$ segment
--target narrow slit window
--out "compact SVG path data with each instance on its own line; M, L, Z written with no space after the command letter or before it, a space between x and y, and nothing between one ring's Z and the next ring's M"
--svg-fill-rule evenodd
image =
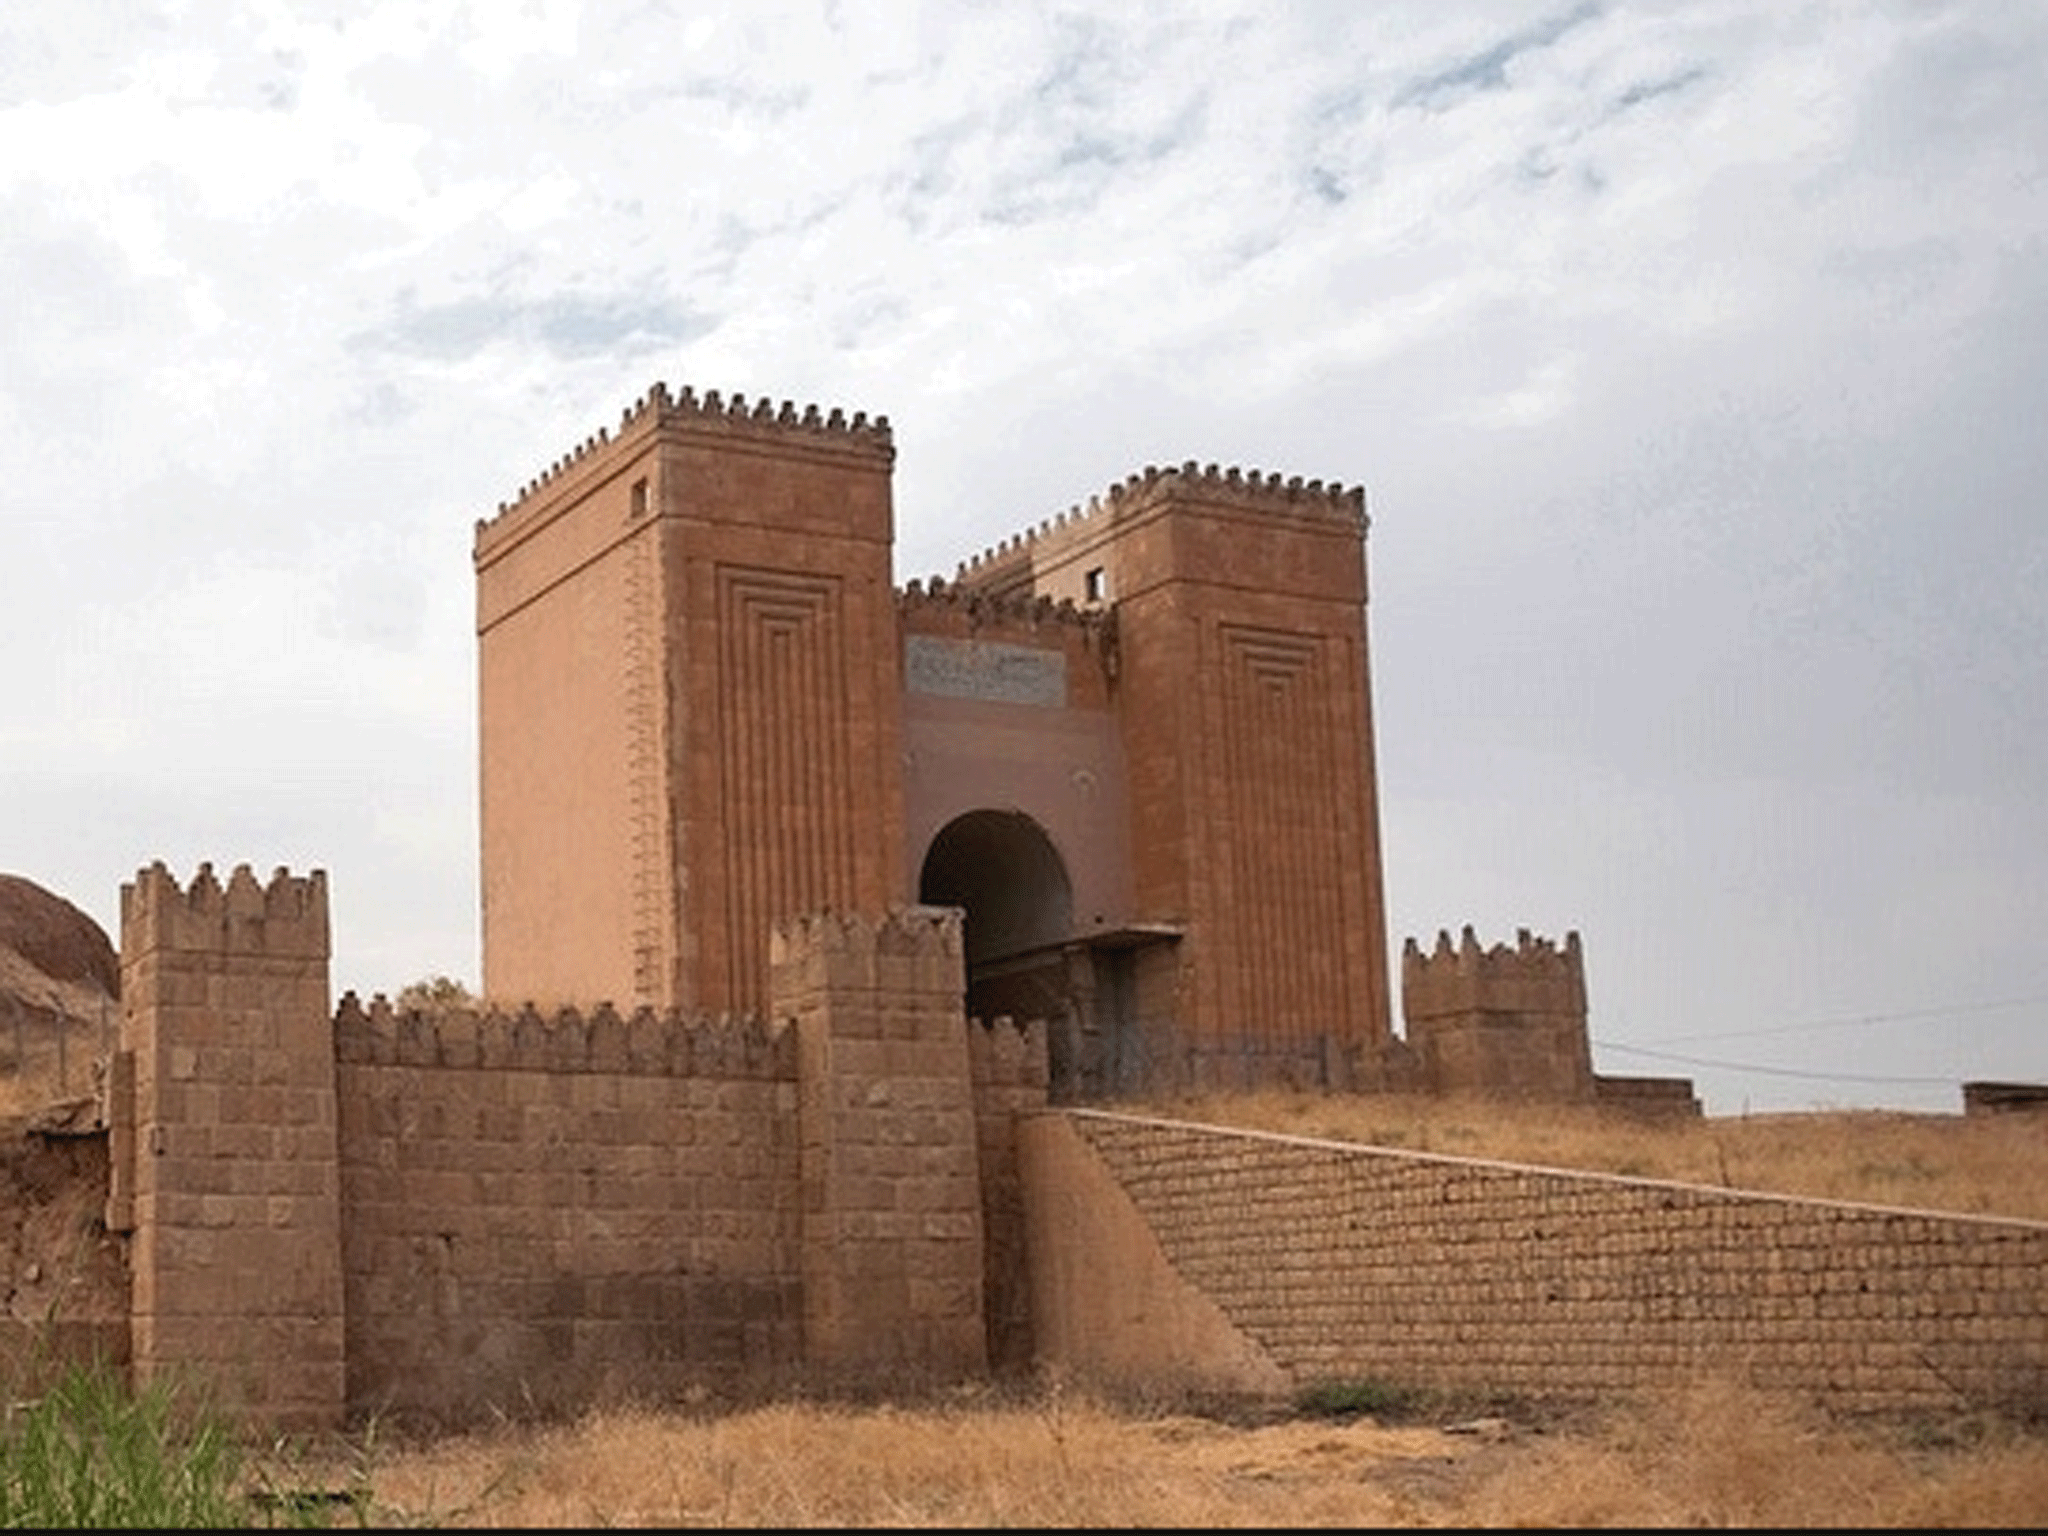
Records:
M1105 567L1094 567L1086 571L1084 578L1084 591L1086 600L1093 602L1105 601L1108 595L1108 585Z

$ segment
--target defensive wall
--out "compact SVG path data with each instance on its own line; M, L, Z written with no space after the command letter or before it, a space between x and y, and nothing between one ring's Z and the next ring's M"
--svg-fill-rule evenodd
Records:
M371 1413L442 1423L634 1398L672 1401L703 1387L764 1391L803 1383L914 1386L1028 1362L1013 1112L1046 1103L1043 1033L964 1018L959 914L951 909L901 908L877 919L825 913L778 924L769 940L772 1010L765 1018L701 1017L654 1009L418 1015L347 995L329 1016L325 877L200 871L185 888L157 864L123 889L124 1028L110 1074L108 1227L130 1238L132 1368L140 1379L195 1369L217 1380L226 1402L266 1424L320 1428Z
M1700 1372L1736 1373L1754 1385L1857 1411L2002 1406L2037 1412L2048 1398L2048 1224L1791 1198L1705 1186L1596 1175L1071 1109L1025 1117L1019 1131L1040 1359L1071 1377L1113 1390L1281 1397L1317 1383L1368 1381L1490 1393L1590 1397L1652 1389Z
M122 891L123 1032L107 1078L107 1225L129 1245L129 1366L140 1379L197 1369L248 1417L274 1428L326 1427L374 1414L427 1424L806 1385L893 1390L1045 1367L1116 1390L1280 1398L1321 1381L1355 1379L1528 1395L1625 1393L1709 1366L1853 1409L2039 1403L2048 1386L2048 1224L1831 1203L1241 1132L1049 1104L1045 1030L966 1018L958 909L815 915L776 925L769 943L772 1011L760 1018L638 1010L400 1013L381 999L328 1006L325 876L199 873L184 887L157 864Z

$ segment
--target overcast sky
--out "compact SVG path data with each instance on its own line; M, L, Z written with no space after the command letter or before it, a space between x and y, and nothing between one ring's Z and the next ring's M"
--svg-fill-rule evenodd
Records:
M1143 4L234 3L9 0L0 22L0 860L118 931L118 888L150 861L329 872L337 994L478 971L473 524L657 381L888 416L894 430L898 579L934 574L1148 465L1214 461L1365 488L1389 937L1582 935L1598 1071L1692 1075L1711 1114L1860 1105L1958 1111L1963 1081L2048 1079L2048 7L2033 0Z

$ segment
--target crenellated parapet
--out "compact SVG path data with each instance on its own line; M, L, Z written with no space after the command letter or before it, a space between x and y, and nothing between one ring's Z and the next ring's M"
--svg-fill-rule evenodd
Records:
M1234 466L1200 465L1190 459L1177 468L1149 466L1070 509L1050 517L962 562L956 569L956 582L978 585L1005 577L1011 568L1028 559L1034 547L1047 541L1085 538L1119 519L1141 514L1173 499L1221 502L1248 511L1281 512L1332 519L1364 529L1367 520L1363 488Z
M351 991L337 1005L334 1022L336 1060L342 1064L553 1073L791 1080L797 1071L795 1035L784 1024L751 1015L694 1014L644 1007L622 1014L606 1003L586 1012L571 1007L544 1014L530 1004L516 1011L455 1009L440 1013L395 1008L381 993L364 1003Z
M551 486L571 470L609 445L612 439L607 429L601 427L571 450L553 461L530 480L524 483L510 500L498 502L497 513L502 516L542 490ZM479 520L477 526L478 533L488 526L490 520Z
M888 416L867 414L761 397L751 401L741 392L706 391L700 396L689 385L674 393L659 380L622 412L616 432L602 427L526 481L511 499L498 503L495 518L478 520L478 536L534 499L560 490L582 465L609 462L616 447L634 448L651 433L681 430L780 446L806 445L893 459L893 436Z
M922 579L914 578L896 592L898 612L906 617L923 614L960 614L971 628L998 626L1036 629L1057 626L1096 634L1112 623L1107 611L1085 607L1066 598L991 593L950 583L936 576Z
M770 939L770 964L782 964L811 953L838 956L871 954L958 962L963 953L962 914L958 908L929 906L893 906L877 918L856 912L820 911L786 917L773 924Z
M968 1018L970 1075L978 1096L990 1090L1022 1090L1035 1096L1041 1108L1050 1080L1048 1045L1049 1025L1044 1019L1018 1019L1003 1014L989 1020Z
M1102 683L1090 689L1081 682L1084 669L1107 679L1116 671L1117 621L1113 607L1080 605L1069 599L1009 590L962 588L935 577L910 582L896 593L899 628L904 636L1061 651L1068 656L1070 703L1101 694ZM915 692L928 685L913 675L908 684Z
M709 389L700 398L689 385L672 395L665 382L656 381L641 398L622 412L621 431L652 421L665 425L684 423L749 434L787 434L792 432L886 448L892 447L891 427L886 414L871 418L862 410L849 415L839 406L823 410L814 403L798 408L786 398L778 404L763 396L751 403L737 390L728 397Z
M1456 945L1441 931L1433 952L1425 953L1413 937L1404 943L1403 999L1407 1044L1412 1047L1426 1088L1437 1093L1476 1093L1565 1102L1589 1100L1597 1092L1590 1057L1583 959L1578 933L1570 931L1561 946L1520 929L1514 946L1481 947L1469 925Z
M1522 928L1512 949L1504 943L1482 948L1468 924L1455 947L1447 931L1440 931L1433 951L1426 954L1412 936L1405 942L1403 954L1404 1013L1412 1020L1468 1011L1526 1014L1585 1014L1586 1002L1582 949L1577 931L1568 932L1561 946Z
M327 1030L329 917L325 874L294 876L280 867L265 884L243 863L223 883L206 862L184 886L159 861L141 870L121 891L122 1024L109 1097L109 1228L132 1233L132 1351L137 1378L211 1377L230 1413L273 1425L326 1429L340 1424L345 1398L336 1081Z
M121 937L124 962L155 951L199 951L280 956L325 960L329 955L330 931L325 871L316 870L302 877L277 867L268 883L259 883L247 863L236 865L225 885L216 876L211 863L201 862L189 885L181 886L162 861L156 861L121 887Z

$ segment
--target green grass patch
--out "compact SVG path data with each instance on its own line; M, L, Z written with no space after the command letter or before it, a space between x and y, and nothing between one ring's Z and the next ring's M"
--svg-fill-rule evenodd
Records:
M1309 1417L1350 1418L1366 1416L1382 1419L1400 1419L1414 1414L1422 1408L1426 1399L1421 1389L1372 1379L1335 1379L1311 1384L1300 1391L1295 1400L1297 1411Z
M0 1528L213 1528L249 1525L252 1511L244 1492L242 1452L226 1422L188 1405L167 1385L133 1389L111 1368L82 1364L64 1368L38 1395L19 1401L10 1389L0 1407Z

